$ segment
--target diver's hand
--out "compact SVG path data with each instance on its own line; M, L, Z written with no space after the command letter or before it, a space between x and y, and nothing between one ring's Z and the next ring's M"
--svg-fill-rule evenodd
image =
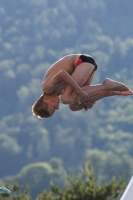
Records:
M87 112L87 110L92 108L93 107L95 103L93 102L84 102L83 105L84 103L84 108Z

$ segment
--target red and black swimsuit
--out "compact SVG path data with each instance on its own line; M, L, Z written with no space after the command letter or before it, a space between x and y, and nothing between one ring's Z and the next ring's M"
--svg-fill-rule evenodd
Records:
M85 62L93 64L95 67L93 71L96 71L98 66L97 65L96 61L95 61L93 57L92 59L92 57L88 55L82 55L84 54L80 55L80 57L79 57L77 62L76 65L76 66L80 65L80 64Z

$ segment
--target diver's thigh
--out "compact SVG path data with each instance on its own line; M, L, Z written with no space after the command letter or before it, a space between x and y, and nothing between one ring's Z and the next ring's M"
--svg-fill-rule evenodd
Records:
M85 86L90 85L93 79L96 72L96 71L97 70L93 71L89 78L87 80L84 84L83 86Z
M95 67L95 66L89 63L83 63L79 65L75 68L75 71L71 74L73 75L71 75L74 80L79 86L83 86L88 79L91 75Z

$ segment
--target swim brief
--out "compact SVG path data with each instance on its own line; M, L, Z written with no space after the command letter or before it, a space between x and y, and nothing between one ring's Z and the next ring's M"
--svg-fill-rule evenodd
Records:
M80 55L80 57L79 57L77 62L76 65L76 66L80 65L80 64L85 62L90 63L95 66L94 70L92 71L96 71L98 66L97 65L96 61L95 61L93 57L92 59L92 57L88 55L82 55L84 54Z

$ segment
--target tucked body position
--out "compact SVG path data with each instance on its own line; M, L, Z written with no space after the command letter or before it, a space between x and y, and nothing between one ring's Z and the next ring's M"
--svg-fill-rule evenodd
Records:
M95 85L91 85L91 83L97 70L98 66L94 58L89 55L83 54L72 54L66 56L62 58L56 62L48 69L43 78L42 82L42 86L43 94L37 100L32 107L33 114L40 118L44 118L51 117L59 108L59 104L61 100L63 104L67 104L72 111L78 111L83 109L87 110L93 107L94 103L99 100L106 97L116 95L121 95L126 96L132 94L132 91L124 84L107 78L100 84Z

